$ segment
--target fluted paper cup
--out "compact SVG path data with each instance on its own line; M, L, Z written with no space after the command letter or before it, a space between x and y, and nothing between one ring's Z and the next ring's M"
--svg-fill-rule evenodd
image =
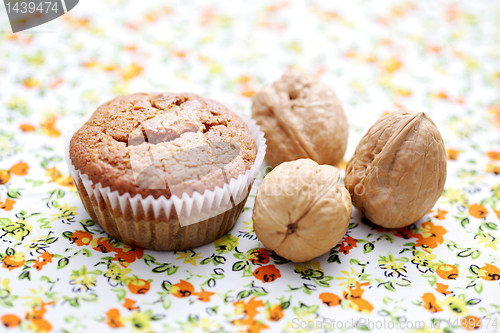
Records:
M169 199L163 196L155 199L151 194L144 199L139 193L133 197L128 193L120 194L98 183L94 183L84 174L75 168L69 156L69 145L72 136L81 125L68 132L65 145L65 157L70 173L74 180L85 208L93 220L97 223L111 236L129 245L156 250L180 250L200 246L218 239L232 228L242 211L251 188L264 159L266 148L264 134L250 117L241 116L247 125L258 149L256 158L251 168L236 178L228 179L223 187L217 187L212 190L206 190L202 193L195 191L190 195L173 190Z

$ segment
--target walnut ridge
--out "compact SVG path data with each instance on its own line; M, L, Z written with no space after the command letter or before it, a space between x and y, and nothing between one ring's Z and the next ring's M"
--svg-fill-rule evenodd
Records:
M446 157L443 139L433 121L425 113L402 110L387 115L378 120L368 131L357 146L355 153L346 166L345 184L351 195L353 205L365 216L374 223L387 228L397 228L406 226L418 220L430 211L442 193L446 178Z
M309 159L300 159L295 161L282 163L266 176L257 191L253 213L253 224L256 235L263 244L281 256L295 262L302 262L310 260L327 252L339 242L346 232L349 224L352 208L349 193L339 181L340 177L339 171L335 167L328 165L321 165Z

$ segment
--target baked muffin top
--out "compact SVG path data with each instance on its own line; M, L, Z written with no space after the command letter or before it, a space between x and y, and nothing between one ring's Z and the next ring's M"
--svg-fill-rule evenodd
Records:
M255 160L257 151L255 143L247 126L239 117L223 105L213 100L187 93L175 94L152 94L138 93L116 98L100 106L91 117L73 136L70 142L69 152L72 163L77 170L88 176L90 180L121 194L129 193L132 197L139 193L144 198L150 195L156 198L164 195L167 199L173 194L181 197L183 192L190 195L195 191L213 190L217 186L222 187L225 183L250 169Z

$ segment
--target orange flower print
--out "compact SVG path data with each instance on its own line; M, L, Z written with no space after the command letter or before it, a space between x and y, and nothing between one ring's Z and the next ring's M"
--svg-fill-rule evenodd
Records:
M46 312L45 306L54 304L54 302L46 303L42 301L40 306L38 309L34 308L32 309L31 313L27 312L26 315L26 319L30 321L30 329L36 332L48 332L52 330L52 325L47 321L43 317Z
M412 91L407 89L401 88L397 88L396 91L397 94L404 97L407 97L412 95Z
M57 116L51 116L43 122L41 123L42 133L46 135L52 137L57 138L62 134L59 130L55 128L55 123L57 119Z
M430 222L424 222L422 226L421 234L416 235L417 241L415 245L416 247L420 246L430 248L436 248L438 245L443 243L443 235L447 233L447 230L441 226L437 226Z
M500 161L500 151L491 151L487 153L487 156L491 159L496 161Z
M479 272L479 276L483 279L487 281L496 281L500 280L500 269L497 267L493 265L486 263L485 266L480 268Z
M214 295L214 293L206 291L202 288L201 292L197 293L196 292L192 294L198 296L198 300L202 301L203 302L209 302L212 295Z
M444 284L438 283L436 283L436 287L435 289L437 292L442 294L446 296L452 293L452 292L448 290L449 286Z
M128 265L138 259L142 258L144 251L142 248L136 248L128 246L124 246L123 248L116 248L112 250L117 253L115 255L112 259L118 261L118 263L124 267L128 267Z
M28 164L27 164L23 162L19 162L11 167L9 170L4 169L0 170L0 185L8 183L11 178L12 174L20 176L23 176L27 174L29 168Z
M257 308L264 306L264 303L260 300L256 300L256 297L252 297L249 301L245 303L243 300L232 303L234 304L232 305L236 307L235 312L235 313L240 314L244 314L249 318L254 318L259 312Z
M29 124L22 124L19 126L22 131L27 132L31 132L35 130L35 127L33 125Z
M420 235L414 233L414 230L416 229L409 228L412 226L407 226L409 227L404 227L396 229L393 230L394 235L401 238L406 239L415 238Z
M11 314L6 314L1 317L1 321L4 326L8 328L12 328L16 327L20 324L21 320L17 315Z
M434 97L435 97L439 99L448 99L449 97L447 93L443 91L441 91L436 93L435 92Z
M461 318L460 321L462 328L466 329L467 330L473 330L480 329L481 327L481 320L479 317L473 316L468 316Z
M346 167L346 163L347 164L345 160L342 160L337 166L338 169L343 170L345 171Z
M494 209L495 214L496 214L498 219L500 220L500 210L496 210Z
M33 264L33 268L36 268L39 272L47 263L51 263L52 261L53 255L48 252L44 252L39 256L37 258L34 265Z
M362 298L364 291L361 287L370 284L368 283L360 283L356 280L356 288L349 287L348 291L344 291L343 295L345 299L349 300L349 306L353 309L357 311L362 312L366 314L370 314L374 307L366 300Z
M99 237L99 238L91 240L91 245L93 249L99 252L104 253L109 253L113 251L114 250L114 246L111 238L105 237Z
M133 63L128 66L122 69L121 72L122 78L126 81L130 80L137 76L141 74L143 70L143 67L135 63Z
M435 296L431 293L424 293L422 297L424 304L423 303L424 308L433 313L443 311L441 307L437 304Z
M89 245L93 239L93 237L90 233L83 231L75 231L70 238L70 241L78 246Z
M128 284L127 286L130 292L134 293L135 294L146 294L150 289L150 282L146 280L135 278L137 279L132 279Z
M489 173L494 173L492 174L500 175L500 167L496 166L492 164L487 164L485 168L485 171Z
M284 316L282 304L278 303L269 307L265 314L266 314L266 318L272 321L279 321Z
M341 252L345 254L349 254L349 252L352 248L357 247L357 240L351 237L345 237L342 241L340 248L339 247L339 252Z
M112 328L115 328L124 327L124 325L118 309L110 309L106 314L106 324Z
M252 89L244 89L241 91L241 95L244 97L250 98L252 97L257 93Z
M446 149L446 155L448 160L457 160L459 153L457 150L453 149Z
M326 293L322 293L319 295L320 301L321 299L323 303L330 307L339 305L341 301L341 298L333 293L325 292Z
M9 172L7 171L9 170L0 170L0 185L2 184L6 184L10 179L11 177Z
M247 256L248 260L253 264L265 264L269 263L269 256L270 252L268 249L264 248L258 248L260 249L255 249L251 251L250 252Z
M477 218L481 219L486 217L488 213L487 209L482 205L474 204L469 207L469 214L474 217Z
M50 182L54 182L62 186L71 187L75 186L74 180L73 180L71 176L63 176L61 172L57 170L56 166L46 170L46 176L50 176L51 180Z
M185 58L186 56L186 52L184 51L174 51L173 54L178 57L181 58Z
M133 300L128 298L125 298L123 303L122 304L123 306L129 310L135 310L140 309L136 306L135 305L136 301Z
M10 173L13 174L20 176L22 176L27 175L29 167L27 163L21 162L12 166L9 170Z
M382 62L382 67L386 72L390 74L396 71L402 67L402 62L397 59L393 58L390 58L383 61Z
M443 264L437 267L436 271L437 275L442 278L448 280L454 280L458 277L459 273L459 271L457 267L453 265L445 264Z
M0 209L4 209L6 211L10 211L12 210L14 205L17 202L14 200L12 200L8 198L5 201L5 202L0 201Z
M437 214L433 216L435 218L439 220L444 220L445 218L445 216L448 212L444 210L442 210L438 208L437 213Z
M192 284L184 280L180 280L180 282L170 287L170 292L173 296L177 297L182 298L188 297L194 293L194 288Z
M269 327L263 323L259 322L260 321L253 320L248 326L248 332L253 333L259 333L263 330L268 329Z
M72 28L86 28L90 26L91 21L87 18L78 18L71 15L66 15L65 14L64 19Z
M263 266L258 268L254 271L253 276L258 279L265 283L272 282L281 277L280 271L273 265L266 265L268 266Z
M23 252L18 252L13 255L7 256L3 259L3 266L4 268L8 268L9 270L10 271L16 268L22 267L25 263L25 256Z
M192 295L194 296L198 296L198 300L204 302L209 302L211 297L214 293L207 291L205 291L202 287L201 292L195 292L194 288L192 284L184 280L181 279L179 283L175 284L170 288L170 292L173 296L177 297L182 298L188 297Z
M40 85L40 82L36 79L34 79L30 77L27 78L23 80L23 85L27 88L34 88Z
M56 183L62 186L68 187L72 187L76 185L75 184L73 178L70 176L65 176L67 177L62 177L56 180Z

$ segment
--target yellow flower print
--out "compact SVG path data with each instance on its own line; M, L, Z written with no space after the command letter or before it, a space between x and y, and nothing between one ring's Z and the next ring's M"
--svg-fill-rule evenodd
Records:
M2 294L2 289L8 291L6 292L10 292L11 288L10 290L9 283L10 283L9 279L5 278L4 279L0 278L0 287L1 285L0 293L0 297Z
M134 331L139 332L150 332L150 326L151 316L145 313L137 312L133 312L126 320L126 321L130 321L132 327Z
M191 250L182 250L184 251L179 251L174 254L177 254L179 256L175 259L178 260L182 260L183 258L183 263L188 263L194 266L196 266L196 259L201 259L200 254L201 256L201 252L197 253Z
M62 220L64 221L71 222L74 220L74 216L78 215L77 211L76 210L77 206L69 207L67 203L63 205L65 206L59 207L60 213L56 213L49 216L54 217L49 221L52 222L58 220Z
M308 277L312 278L319 277L323 276L324 274L323 270L320 267L320 262L316 261L310 262L312 261L308 261L303 263L295 265L295 272L299 273L302 277Z
M380 256L380 259L378 260L379 266L383 269L392 270L390 271L386 271L385 274L388 277L393 277L395 273L396 274L398 275L396 277L402 276L406 276L403 274L406 273L406 268L403 264L402 262L395 262L398 261L403 261L403 259L395 259L393 255L389 252L388 256Z
M6 105L9 109L17 111L22 115L27 116L25 115L29 115L29 109L27 103L27 99L16 95L6 102Z
M317 316L316 311L318 311L319 305L313 306L294 307L294 317L298 319L300 322L304 322L308 323L311 322L315 323ZM289 320L284 328L284 332L304 333L313 331L311 326L301 327L299 326L297 329L296 325L293 325L293 322Z
M417 250L413 252L414 256L411 260L411 262L417 266L417 269L420 269L424 267L431 267L433 263L433 261L436 257L436 255L432 254L428 254L423 251Z
M449 132L453 134L459 138L467 138L471 136L471 134L477 131L479 127L478 122L470 116L459 117L455 116L450 118L446 121Z
M476 237L475 238L479 240L476 244L484 244L485 248L491 248L495 250L496 251L498 250L497 245L498 244L500 244L499 240L494 237L489 233L485 236L486 235L476 235ZM491 241L490 239L491 237Z
M108 267L108 271L103 276L107 277L109 282L117 282L117 284L122 283L129 277L125 276L133 270L128 268L123 268L119 265L114 263L110 263Z
M355 272L353 268L351 268L351 272L345 271L346 270L341 270L341 273L346 276L343 276L337 277L334 279L341 280L345 280L338 285L340 286L344 286L344 285L348 287L353 287L356 285L357 277L359 277L359 273Z
M438 301L438 304L443 307L448 307L449 311L457 315L462 316L468 313L467 304L465 300L457 297L455 296L449 296L443 301Z
M247 230L248 230L247 233L250 234L254 234L253 223L254 222L248 221L243 221L244 227L243 225L242 229Z
M42 287L39 287L38 291L34 289L29 289L31 295L21 297L27 301L24 304L24 306L32 308L39 307L42 305L43 301L42 296L45 296L46 292Z
M198 319L189 320L181 324L182 329L182 333L208 332L213 332L221 330L221 325L215 320L207 318L202 318Z
M441 202L445 203L449 203L451 205L459 204L463 206L468 206L468 198L467 200L465 193L460 189L456 189L448 188L444 190L444 191L441 198L445 199Z
M99 95L96 91L92 90L87 90L82 93L81 97L85 100L91 103L97 103L99 100Z
M5 237L10 238L20 243L25 237L29 235L33 228L27 221L23 219L19 219L19 220L15 222L11 222L2 228L1 229L4 233L0 238L0 239Z
M113 84L113 94L118 95L125 95L129 93L130 92L130 88L128 83L125 81L118 81Z
M238 238L233 236L230 234L226 234L219 239L214 242L215 247L218 253L220 254L229 252L233 251L238 244Z
M84 266L79 270L74 270L70 276L70 284L75 285L74 291L81 291L79 290L87 291L94 287L96 287L97 283L94 276L89 277L89 274L101 275L101 271L94 271L88 272L86 266Z

